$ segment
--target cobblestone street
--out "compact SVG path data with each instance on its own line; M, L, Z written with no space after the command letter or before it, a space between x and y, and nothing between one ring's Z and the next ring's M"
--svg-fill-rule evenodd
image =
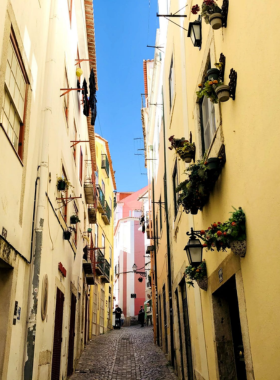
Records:
M122 328L94 338L87 346L82 355L75 373L70 380L100 380L123 380L127 379L136 380L169 380L177 378L168 363L161 349L153 344L153 331L151 327L142 328L139 326L134 327Z

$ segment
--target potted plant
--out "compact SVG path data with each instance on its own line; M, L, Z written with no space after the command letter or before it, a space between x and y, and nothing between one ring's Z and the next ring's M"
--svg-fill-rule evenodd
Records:
M230 89L228 85L221 84L220 86L219 86L215 89L219 102L225 102L229 100L230 96Z
M211 27L215 30L220 29L222 26L222 18L221 9L214 0L204 0L201 7L201 15L204 19L205 23L208 24L210 23ZM200 7L197 4L192 7L191 14L196 14L200 11Z
M64 240L68 240L69 242L71 235L71 231L67 230L64 230L63 232L63 236Z
M194 160L196 147L195 149L195 144L189 141L184 138L178 139L174 138L174 135L169 138L169 140L171 143L171 147L168 148L171 150L175 149L176 152L179 156L184 162L189 163L193 160Z
M88 228L87 231L89 233L93 232L92 231L92 228Z
M233 253L241 257L244 257L246 253L246 234L245 219L245 215L242 208L236 209L234 207L234 211L230 219L224 223L213 223L206 231L202 230L200 233L203 237L204 242L203 246L208 248L208 250L214 251L215 247L219 252L220 250L225 251L230 247Z
M187 279L187 284L194 287L194 281L196 281L199 287L203 290L207 291L208 284L207 271L205 260L204 259L200 265L196 267L191 265L187 267L186 266L185 275Z
M209 81L218 80L220 75L220 70L217 68L212 68L207 71L207 77Z
M70 182L70 180L69 182L66 178L60 177L58 177L57 180L57 190L62 191L68 190L70 188L68 187L73 187Z
M219 168L220 164L220 159L216 157L214 158L208 158L206 162L205 163L209 171L210 170L217 170Z
M75 214L71 216L70 217L70 224L78 224L76 223L80 222L79 217Z
M207 203L210 193L213 188L222 168L224 161L222 158L218 158L219 164L215 170L209 169L209 165L205 158L203 160L199 160L194 164L190 165L184 173L188 174L188 179L184 181L176 188L176 192L179 193L178 202L179 206L181 203L186 213L197 214L198 210L202 210L203 206Z

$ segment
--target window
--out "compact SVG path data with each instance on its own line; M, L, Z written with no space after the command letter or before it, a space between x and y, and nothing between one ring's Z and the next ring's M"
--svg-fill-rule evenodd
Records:
M95 247L98 247L98 226L96 223L95 228Z
M100 248L103 248L102 251L104 255L105 258L105 237L103 233L102 235L102 247Z
M204 96L202 100L199 105L200 107L201 132L202 145L203 155L205 151L209 149L211 143L216 130L215 114L215 110L214 105L209 99Z
M177 202L178 200L178 193L176 193L176 188L178 187L179 183L178 177L177 160L176 160L174 168L172 177L173 189L174 208L175 219L176 218L178 210L178 206Z
M112 199L113 198L109 197L109 206L112 211Z
M97 185L99 184L99 177L98 166L97 169L95 173L96 186Z
M61 209L62 216L66 224L67 224L67 201L62 200L63 207ZM62 177L63 179L67 179L67 177L64 169L62 166ZM68 190L66 190L64 194L65 194L64 198L67 198L68 196ZM62 198L62 195L61 196Z
M105 198L105 184L103 180L102 181L102 190Z
M160 196L159 203L159 208L160 222L160 232L162 229L162 207L161 198Z
M24 131L25 113L27 97L27 86L29 83L20 53L18 47L14 34L12 29L8 46L7 63L5 77L5 84L3 102L1 116L1 122L6 133L10 141L21 159L23 158L23 149Z
M68 4L69 18L70 22L70 26L71 28L72 14L72 0L67 0Z
M80 164L79 173L79 177L81 185L82 185L83 179L83 154L81 146L80 149Z
M77 130L75 121L75 119L73 123L74 127L74 141L77 141ZM76 149L77 145L74 145L73 148L73 155L75 163L76 163Z
M63 96L64 102L64 110L67 123L68 126L69 109L69 102L70 96L69 98L69 93L68 93ZM64 82L64 86L63 88L69 89L69 83L66 69L65 67Z
M172 107L174 95L174 74L173 61L173 57L172 57L170 66L169 81L169 91L170 109L172 108Z
M112 264L112 249L113 248L109 247L109 259L110 267Z

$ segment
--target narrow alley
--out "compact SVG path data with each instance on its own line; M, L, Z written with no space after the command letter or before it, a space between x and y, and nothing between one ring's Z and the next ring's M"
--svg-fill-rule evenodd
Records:
M177 379L171 367L167 361L161 349L153 343L153 334L152 327L146 327L142 329L140 326L125 327L120 330L114 330L106 334L95 337L87 346L81 357L75 373L70 380L123 380L127 379L136 380L147 380L151 379L156 380L162 380Z

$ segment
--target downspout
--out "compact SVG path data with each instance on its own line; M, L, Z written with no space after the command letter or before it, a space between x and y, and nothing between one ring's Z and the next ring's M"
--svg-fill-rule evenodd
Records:
M168 270L169 305L170 327L170 332L171 354L171 362L174 367L174 343L173 322L173 317L172 294L172 290L171 267L171 258L170 251L169 220L168 204L167 187L167 169L166 146L166 139L165 128L164 105L164 98L163 100L163 128L164 150L164 198L166 218L166 225L167 247ZM163 94L162 97L163 99Z
M36 338L37 323L38 303L38 297L40 288L41 257L42 253L44 220L45 216L46 200L45 193L47 189L48 173L48 160L49 130L52 124L52 110L53 94L48 90L50 81L53 77L55 65L55 56L57 17L57 12L58 0L52 0L50 10L50 14L48 38L44 83L45 92L43 115L43 127L40 166L38 198L35 227L35 252L33 266L31 270L32 276L29 289L28 310L27 332L26 349L26 353L24 369L24 380L29 380L33 379L34 361Z
M159 322L158 311L158 296L157 277L157 260L156 256L157 246L157 240L155 236L155 215L154 190L154 178L152 181L152 195L153 215L153 236L155 251L154 249L154 253L155 273L155 288L156 308L156 316L157 336L156 338L157 342L158 347L159 345L159 325L158 320Z

